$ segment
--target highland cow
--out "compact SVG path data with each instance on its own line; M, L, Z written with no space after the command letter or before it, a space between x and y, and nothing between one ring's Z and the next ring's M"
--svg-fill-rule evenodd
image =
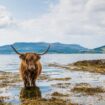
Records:
M49 46L45 52L41 54L33 53L25 53L23 54L18 52L14 47L14 46L11 45L12 49L17 53L22 61L21 62L20 71L21 77L24 82L24 86L27 87L35 87L36 85L36 80L41 73L42 69L42 66L40 62L41 55L43 55L47 53L50 47L50 44Z

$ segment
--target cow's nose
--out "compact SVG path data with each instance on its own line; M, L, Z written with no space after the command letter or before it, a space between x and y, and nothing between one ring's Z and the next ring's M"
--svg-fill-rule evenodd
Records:
M33 65L29 65L29 70L34 69L35 69L35 66Z

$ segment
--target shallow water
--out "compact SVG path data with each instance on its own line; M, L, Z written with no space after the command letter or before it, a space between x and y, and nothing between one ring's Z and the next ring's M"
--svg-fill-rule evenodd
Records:
M99 59L105 59L105 54L47 54L43 56L42 55L41 61L43 65L44 68L47 68L46 64L52 63L65 64L71 63L82 60L86 60ZM0 70L12 72L18 72L19 68L20 59L19 59L18 55L0 55Z
M73 55L75 54L67 55L60 55L52 54L50 55L46 55L42 57L43 70L42 74L49 76L51 80L48 79L44 80L37 80L37 83L38 89L35 90L40 94L41 92L41 96L40 97L48 99L49 98L50 98L52 93L54 92L58 92L69 95L68 97L64 97L63 99L69 101L70 99L70 101L84 105L105 105L105 93L98 94L94 96L85 95L87 96L85 96L81 94L71 92L71 90L76 84L83 83L87 83L94 87L98 87L97 86L105 88L105 75L100 74L96 73L92 73L80 71L71 71L58 68L50 67L47 66L47 64L56 62L57 63L62 64L66 64L74 62L79 60L90 59L101 59L105 58L105 55L97 54L98 55L87 54L82 55L80 54ZM21 103L21 99L20 97L25 91L23 87L23 83L20 83L15 86L16 87L1 88L0 91L0 96L8 96L12 97L7 101L13 102L11 103L17 105ZM17 55L0 55L0 70L4 71L17 72L18 72L19 64L20 60L19 60ZM64 80L66 81L60 80L53 80L56 78L72 78L69 80ZM60 87L56 86L59 83L63 83L63 84L67 83L70 84L66 86L66 85Z

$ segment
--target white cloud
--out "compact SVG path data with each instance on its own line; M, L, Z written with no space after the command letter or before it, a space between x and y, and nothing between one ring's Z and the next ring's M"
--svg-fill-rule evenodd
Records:
M11 26L14 22L14 21L10 13L5 6L1 6L0 4L0 28L6 28L4 27Z
M87 8L89 15L90 20L93 20L90 22L92 22L96 25L103 29L105 25L105 0L98 0L100 1L96 0L90 0L87 5ZM104 29L104 31L105 31L105 30Z
M18 26L18 29L15 30L14 35L14 41L46 41L50 42L59 41L67 43L77 43L83 45L87 47L93 47L105 44L103 40L105 37L104 35L105 31L105 27L104 29L105 23L105 0L59 0L59 3L55 5L52 5L52 3L49 7L49 12L45 13L45 14L37 18L34 18L29 20L25 20L21 22L15 21L14 24L15 22ZM2 24L10 24L14 21L11 21L11 16L5 8L4 9L5 12L3 14L1 10L0 12L4 15L3 16L4 21L0 21L0 26L2 26ZM2 16L0 14L0 20ZM16 33L17 30L18 36ZM13 29L9 30L12 31L12 30ZM25 40L24 38L25 36Z
M105 11L105 1L103 0L97 1L99 0L59 0L59 4L55 6L51 7L49 13L48 13L44 15L39 18L26 21L25 21L21 24L23 28L33 31L34 29L36 33L40 35L46 34L47 35L63 35L65 37L67 35L97 35L104 34L105 30L103 26L105 25L105 17L104 19Z

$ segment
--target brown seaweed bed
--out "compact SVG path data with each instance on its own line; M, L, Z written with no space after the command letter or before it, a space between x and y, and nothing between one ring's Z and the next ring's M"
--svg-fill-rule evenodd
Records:
M7 72L0 71L0 105L105 105L105 98L104 100L105 94L105 85L104 66L104 62L98 63L101 61L90 61L80 61L82 62L77 62L73 64L70 64L65 66L61 66L57 64L49 64L50 68L49 66L48 71L43 71L40 77L38 78L37 83L37 87L31 88L25 88L24 89L22 80L20 78L19 73L15 73ZM89 67L93 67L89 70L86 68L91 68ZM101 69L97 71L95 68ZM89 72L83 72L85 71L91 71ZM68 69L70 70L65 70L65 68ZM86 69L83 68L84 65ZM78 70L77 68L78 66ZM92 72L91 70L92 68ZM102 69L102 73L101 71Z
M71 103L70 101L68 102L64 100L59 98L55 98L54 96L60 96L58 97L66 96L68 95L64 95L58 92L56 92L52 93L51 98L48 99L44 98L41 97L41 92L39 88L40 87L35 87L33 88L22 88L20 92L19 98L21 102L20 103L19 105L21 104L22 105L68 105L66 104L71 105L77 105L79 104ZM6 89L7 92L8 90L8 88L17 87L20 82L21 84L22 80L20 78L18 73L2 72L0 72L0 89L4 89L2 88ZM18 103L14 103L7 101L11 99L11 97L9 96L0 96L0 105L14 105ZM48 76L42 75L41 75L39 79L40 80L45 80L49 78ZM68 78L58 78L60 79L56 79L54 80L59 80L62 81L70 79ZM51 82L51 78L49 79ZM55 79L52 79L53 80Z
M78 61L74 63L66 65L60 65L55 63L53 64L52 64L47 65L51 67L55 67L64 68L70 70L84 71L86 71L96 73L98 73L105 74L105 60L103 59L99 59L101 60L88 60Z
M104 93L105 91L105 90L100 87L92 87L88 84L82 84L84 83L80 84L77 84L71 91L80 93L88 95L95 95L99 93Z

